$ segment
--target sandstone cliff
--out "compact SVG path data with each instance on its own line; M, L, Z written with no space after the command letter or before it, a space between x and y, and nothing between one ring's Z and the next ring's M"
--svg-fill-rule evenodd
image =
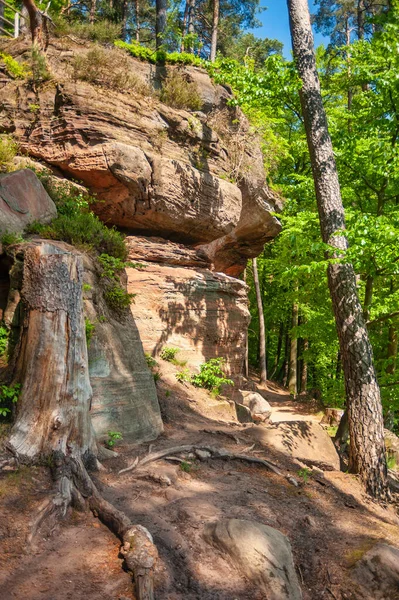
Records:
M259 254L265 242L277 235L281 227L274 215L279 200L266 184L261 151L255 135L240 110L229 107L230 91L222 86L213 84L204 70L192 67L160 67L141 62L116 49L100 51L112 53L136 79L135 90L117 91L104 84L96 85L81 80L72 66L93 47L59 39L49 45L47 56L51 77L46 83L8 79L0 90L0 132L12 132L23 153L52 169L57 177L79 180L97 200L91 207L104 222L126 232L130 259L142 263L143 269L127 269L127 288L136 295L131 311L145 350L155 356L165 344L180 347L192 368L215 356L224 356L230 374L239 378L242 372L249 315L245 284L237 278L242 272L248 259ZM115 358L121 350L141 343L136 334L127 335L116 325L104 329L91 347L95 418L103 432L106 420L104 413L117 415L121 402L114 386L119 375L134 370L135 357L121 361ZM176 72L196 88L200 98L199 110L178 109L161 102L158 90ZM22 40L7 43L5 51L22 61L28 58L28 45ZM119 337L108 357L107 339ZM136 368L133 385L136 390L142 387ZM131 405L128 419L137 417L137 411ZM96 386L102 377L101 394L96 398ZM120 424L126 413L113 419Z

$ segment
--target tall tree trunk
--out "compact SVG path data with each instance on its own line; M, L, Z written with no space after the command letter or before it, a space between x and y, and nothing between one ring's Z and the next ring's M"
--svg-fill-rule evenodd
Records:
M357 291L355 274L352 264L337 262L328 266L328 279L342 358L347 400L350 440L349 467L352 472L359 473L369 494L375 497L386 498L388 493L383 420L380 392L374 368L372 350ZM346 228L337 171L317 74L312 31L307 0L288 0L290 23L294 54L302 83L301 102L311 160L323 241L332 247L334 257L347 250L347 240L342 231Z
M214 0L213 5L213 11L212 34L211 41L210 62L214 62L216 58L218 35L219 14L220 10L220 0Z
M308 364L306 354L309 348L309 342L306 338L303 341L303 346L302 353L303 351L302 363L301 382L300 389L301 393L305 393L307 390L308 367Z
M156 46L157 50L162 46L163 42L163 37L165 30L166 26L167 6L167 0L156 0Z
M287 387L288 382L289 366L289 344L290 342L289 333L291 322L291 318L286 326L285 344L284 349L284 361L282 367L282 372L283 376L282 379L282 383L283 387Z
M129 7L128 0L123 0L122 7L122 39L126 41L127 31L127 27L128 11Z
M398 350L398 337L397 330L394 324L389 325L388 338L388 357L389 363L386 369L387 374L393 375L396 370L396 366Z
M295 332L295 337L291 334L290 348L289 371L289 379L288 388L291 395L296 399L298 391L297 378L297 372L298 350L298 340ZM298 305L294 303L292 311L292 320L291 325L292 329L297 328L298 324Z
M187 33L191 35L191 36L194 35L195 31L194 23L195 9L195 0L190 0L189 8L188 21ZM191 40L187 49L189 53L193 53L194 51L193 41Z
M41 13L36 6L34 0L23 0L23 4L28 12L31 32L32 39L32 43L40 46L42 43L42 31L43 19Z
M90 6L90 10L89 19L90 24L94 24L96 15L97 4L97 0L91 0Z
M259 321L259 357L260 379L260 384L266 384L267 380L266 353L266 339L263 306L257 266L257 260L255 257L252 261L254 282L257 302Z
M244 375L248 380L249 376L249 344L248 327L246 331L245 345L245 349L244 370ZM247 268L245 268L244 273L244 281L247 285Z
M365 5L364 0L357 0L357 27L358 39L360 40L364 39L365 33Z
M273 366L273 371L270 377L272 380L275 375L280 361L282 347L284 336L284 325L282 321L281 320L279 327L279 332L278 339L277 350Z
M134 3L135 11L135 22L136 28L135 35L135 39L137 43L140 43L140 23L139 4L139 0L135 0L135 5Z

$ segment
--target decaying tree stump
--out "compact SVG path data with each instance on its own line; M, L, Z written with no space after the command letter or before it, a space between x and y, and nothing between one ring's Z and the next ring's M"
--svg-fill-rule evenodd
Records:
M18 402L16 417L7 445L8 449L19 462L30 464L45 459L51 466L57 489L55 496L40 511L32 527L32 536L46 519L64 516L72 503L80 509L88 507L122 540L127 566L133 573L136 584L136 595L139 600L153 600L153 573L158 554L148 531L139 525L134 525L125 514L103 499L87 471L98 468L98 450L89 412L92 393L89 378L82 294L83 276L83 263L81 255L64 244L39 241L19 246L18 253L23 255L22 281L20 293L22 314L19 340L16 346L12 362L12 380L21 384L21 394Z

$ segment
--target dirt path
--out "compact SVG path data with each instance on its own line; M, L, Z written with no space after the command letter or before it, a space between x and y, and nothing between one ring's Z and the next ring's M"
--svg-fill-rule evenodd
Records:
M158 390L165 423L165 433L150 446L152 450L197 443L223 447L233 452L252 452L254 456L267 458L300 481L300 487L294 487L285 479L261 467L237 461L207 460L188 460L191 466L184 470L177 464L162 460L139 471L118 475L120 469L132 463L136 456L143 456L149 451L149 443L138 446L123 443L119 448L120 457L106 462L107 471L97 474L97 483L105 497L127 513L132 520L149 528L159 549L160 559L156 574L156 598L170 600L266 600L257 587L241 576L236 567L203 539L204 524L216 519L237 518L256 520L276 528L288 536L291 542L304 599L373 600L356 588L350 577L352 565L378 541L385 540L399 547L398 520L393 509L386 510L366 499L355 477L338 472L326 472L324 477L309 477L306 482L298 475L299 465L286 454L277 452L254 439L251 428L234 422L233 411L228 403L211 399L206 392L179 384L174 377L174 368L162 364ZM122 570L118 541L93 517L73 512L57 532L42 532L33 550L25 546L30 520L51 488L46 469L42 467L3 477L0 483L1 504L0 521L0 587L2 600L125 600L134 598L129 575ZM275 418L304 416L288 403L285 395L276 389L263 390L273 405ZM160 481L161 475L170 479L170 486Z
M292 400L288 390L273 382L268 382L267 386L262 386L258 385L258 390L269 403L272 407L271 423L276 423L284 421L311 421L319 423L323 416L321 412L314 413L309 411L309 406L299 401Z

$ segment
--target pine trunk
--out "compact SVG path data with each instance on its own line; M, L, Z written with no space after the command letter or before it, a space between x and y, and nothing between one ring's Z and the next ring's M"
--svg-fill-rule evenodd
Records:
M156 0L156 46L157 50L162 46L163 42L163 37L166 26L167 4L167 0Z
M90 7L90 11L89 20L90 24L94 24L96 15L97 4L97 0L91 0Z
M42 16L35 3L34 0L23 0L23 4L28 12L31 32L32 39L32 43L41 46L42 42L42 32L43 20Z
M259 321L259 359L260 379L260 383L264 385L267 381L266 352L266 338L264 316L262 299L257 266L257 260L255 257L252 261L254 282L257 302Z
M135 22L136 26L135 39L137 43L140 43L140 24L139 5L139 0L135 0Z
M220 10L220 4L219 0L214 0L213 5L213 11L212 34L211 41L210 62L214 62L216 58L218 35L219 14Z
M388 494L382 409L379 389L373 363L372 350L363 316L363 312L357 293L356 278L352 265L341 262L328 265L328 280L340 346L346 390L350 439L349 467L352 472L359 473L369 493L375 497L385 498ZM345 228L344 213L335 161L318 79L309 11L307 0L288 0L293 48L299 74L302 81L301 101L315 185L323 241L332 247L331 256L341 255L347 248L347 240L342 232Z

